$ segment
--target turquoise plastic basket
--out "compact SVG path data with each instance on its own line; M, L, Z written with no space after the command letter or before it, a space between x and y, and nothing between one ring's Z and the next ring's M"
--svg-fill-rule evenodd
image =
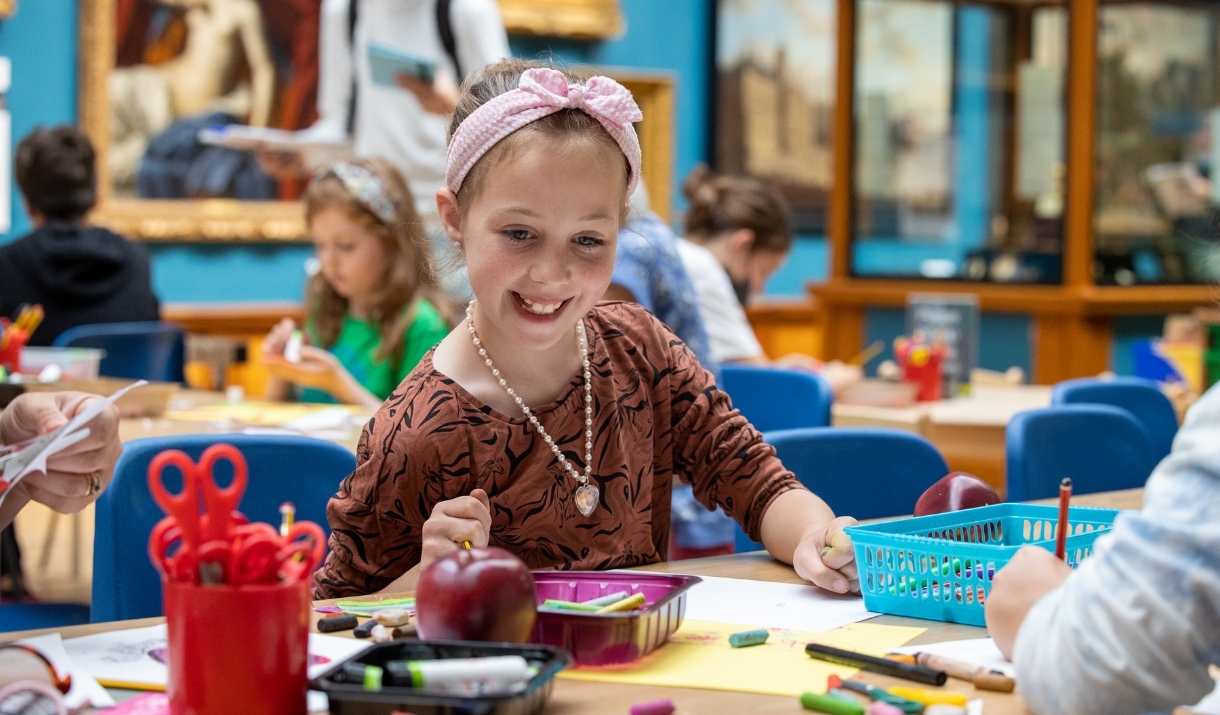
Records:
M1054 552L1059 507L1021 504L1000 504L955 512L850 527L846 530L853 541L865 606L872 612L984 626L984 604L996 571L1006 565L1020 547L1033 543ZM1110 529L1119 510L1081 507L1071 507L1068 515L1067 563L1074 567L1092 552L1095 540Z

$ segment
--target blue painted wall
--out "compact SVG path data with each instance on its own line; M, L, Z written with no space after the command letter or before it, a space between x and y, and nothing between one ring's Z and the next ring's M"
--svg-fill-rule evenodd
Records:
M677 141L673 182L674 204L680 208L685 206L680 184L697 162L707 161L711 120L711 65L713 54L711 24L715 6L715 0L620 0L620 6L626 21L626 32L621 38L605 42L590 43L559 39L516 36L509 38L513 55L525 58L545 58L550 56L569 62L666 70L673 72L677 80L675 118Z
M13 83L7 98L7 106L12 115L13 144L39 124L74 123L76 115L76 60L77 20L75 0L28 0L19 3L19 10L12 18L0 21L0 55L12 59ZM27 232L30 226L15 185L12 193L13 229L8 235L0 234L0 243L5 243Z

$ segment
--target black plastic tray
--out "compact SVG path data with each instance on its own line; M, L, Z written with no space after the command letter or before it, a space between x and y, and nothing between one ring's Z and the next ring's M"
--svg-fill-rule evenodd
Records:
M571 663L571 656L565 651L544 645L469 642L463 641L422 641L405 639L377 645L333 666L311 682L311 688L328 694L331 715L390 715L396 712L408 712L414 715L531 715L542 712L550 696L554 675ZM540 670L528 683L523 692L496 696L466 697L446 695L426 695L415 689L388 685L377 691L367 691L360 685L336 681L334 676L346 661L384 667L387 662L394 660L430 660L507 655L520 655Z

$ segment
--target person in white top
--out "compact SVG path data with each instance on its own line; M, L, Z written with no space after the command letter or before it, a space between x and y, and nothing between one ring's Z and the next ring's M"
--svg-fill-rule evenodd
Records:
M762 292L767 279L782 266L792 246L789 211L782 198L755 179L716 175L704 165L699 165L687 179L683 189L689 203L685 224L686 237L678 242L679 255L695 287L704 324L710 340L713 359L719 363L742 363L801 368L820 372L836 390L861 378L860 368L837 362L826 363L804 354L795 353L773 360L768 357L757 339L743 308L750 295Z
M344 137L350 130L355 156L389 159L408 179L418 213L430 225L437 225L436 190L444 184L448 117L456 103L459 78L510 55L506 33L496 0L323 0L319 44L320 74L318 92L319 121L307 131L328 137ZM368 55L369 43L375 43L436 64L436 81L431 87L409 76L399 75L397 87L381 86L372 81ZM438 2L448 6L454 53L451 57L441 37L443 20L438 14ZM355 90L354 117L352 94ZM354 15L351 2L357 3Z
M986 623L998 648L1015 663L1020 690L1028 711L1037 715L1137 715L1169 712L1182 705L1193 705L1216 687L1208 667L1220 662L1220 386L1213 386L1191 407L1167 457L1155 468L1143 492L1143 509L1119 514L1110 533L1098 539L1092 555L1074 571L1043 547L1025 546L996 576L986 602ZM1199 712L1217 712L1210 705Z

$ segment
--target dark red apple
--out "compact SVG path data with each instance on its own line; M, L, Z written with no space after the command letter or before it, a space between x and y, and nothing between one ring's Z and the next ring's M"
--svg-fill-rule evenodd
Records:
M428 567L421 576L416 590L416 607L419 636L425 639L525 643L530 636L536 616L536 590L534 578L524 563L508 551L495 547L458 550L438 560Z
M919 498L914 509L915 516L936 514L1000 503L1001 499L992 487L977 477L963 472L952 472L931 485Z

